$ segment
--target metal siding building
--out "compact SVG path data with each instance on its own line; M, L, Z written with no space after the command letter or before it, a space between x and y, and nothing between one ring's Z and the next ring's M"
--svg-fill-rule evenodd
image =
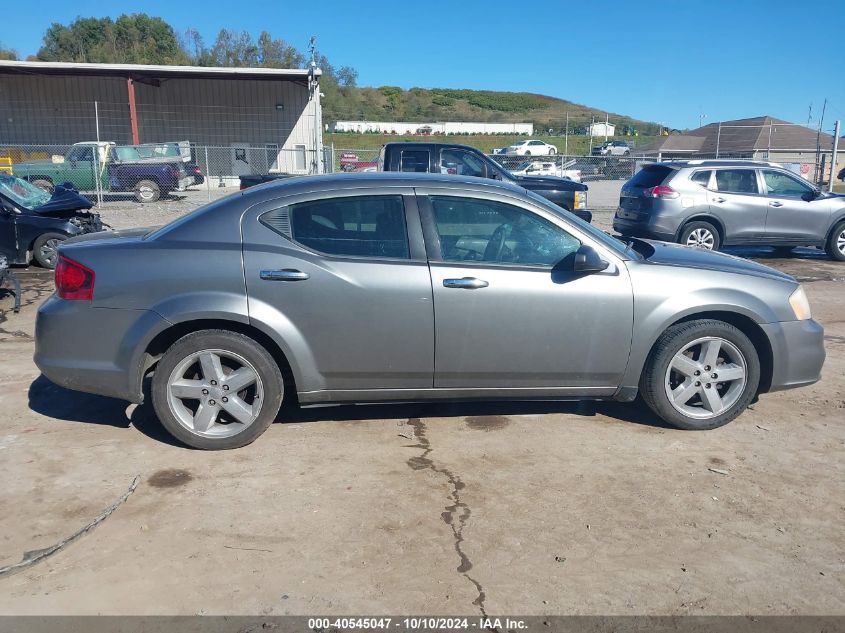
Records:
M189 141L196 154L209 150L208 174L215 175L279 171L298 174L319 171L322 165L315 159L322 154L321 115L317 69L313 76L305 69L260 69L0 61L0 147L24 145L46 147L96 139L99 118L99 139L124 144ZM194 156L201 163L205 156Z

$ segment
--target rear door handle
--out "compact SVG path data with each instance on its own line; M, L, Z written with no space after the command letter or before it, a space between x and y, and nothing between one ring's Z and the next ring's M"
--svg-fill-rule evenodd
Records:
M275 281L300 281L309 279L310 275L308 273L293 269L283 269L281 270L264 270L260 271L260 277L262 280Z
M443 280L443 286L447 288L478 289L490 286L487 281L471 277L465 277L463 278L448 278Z
M772 201L768 203L770 204L769 205L773 207L782 207L783 205L784 204L778 201Z
M721 197L717 197L713 198L714 203L715 202L721 203L725 202L725 198Z

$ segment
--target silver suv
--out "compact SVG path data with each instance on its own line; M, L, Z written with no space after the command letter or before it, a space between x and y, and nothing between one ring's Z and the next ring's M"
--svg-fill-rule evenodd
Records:
M777 164L768 162L729 160L691 160L647 165L623 186L613 225L614 230L625 236L653 238L713 250L725 245L770 245L785 253L797 246L823 247L834 260L845 261L845 197L826 193Z

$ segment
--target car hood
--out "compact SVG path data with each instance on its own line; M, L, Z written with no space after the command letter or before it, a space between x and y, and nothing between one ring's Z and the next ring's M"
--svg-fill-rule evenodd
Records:
M584 184L575 182L569 179L551 176L529 176L513 175L513 179L515 183L525 188L533 191L542 190L586 191L589 188Z
M793 277L769 267L749 260L719 252L708 251L701 249L663 242L636 239L635 244L635 250L643 257L645 262L657 265L681 267L749 275L773 279L795 282Z
M69 212L82 211L86 211L92 207L93 203L73 189L60 186L56 186L50 200L44 204L33 209L33 212L41 215L65 215Z

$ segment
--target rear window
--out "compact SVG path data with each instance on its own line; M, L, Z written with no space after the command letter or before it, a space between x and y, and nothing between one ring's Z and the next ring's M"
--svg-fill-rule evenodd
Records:
M629 185L635 187L650 188L662 184L669 174L673 172L672 169L663 165L651 165L643 168L629 181Z
M711 170L704 170L702 171L696 171L690 178L690 180L705 187L709 185Z
M418 172L423 173L429 171L430 163L430 155L428 150L404 150L401 152L400 167L400 172Z

